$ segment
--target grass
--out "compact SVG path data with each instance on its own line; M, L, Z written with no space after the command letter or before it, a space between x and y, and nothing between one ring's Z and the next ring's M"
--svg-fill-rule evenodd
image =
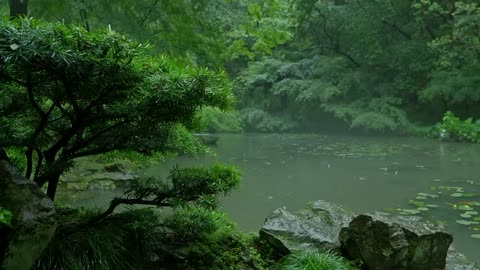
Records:
M301 252L297 252L286 256L280 263L278 269L285 270L356 270L357 268L353 266L351 262L348 261L344 258L334 254L326 252L312 251L303 251Z

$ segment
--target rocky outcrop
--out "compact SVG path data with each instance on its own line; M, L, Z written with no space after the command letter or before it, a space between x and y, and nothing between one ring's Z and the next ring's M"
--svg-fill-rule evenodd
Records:
M406 270L421 270L425 269L434 270L439 270L444 269L446 262L446 258L449 247L453 240L452 236L443 232L437 232L429 234L419 235L405 228L396 223L388 223L378 220L374 220L371 216L363 215L359 215L352 220L348 227L342 228L339 237L342 249L347 258L354 260L360 260L368 269L377 270L389 269Z
M73 191L75 192L89 190L102 190L100 191L114 190L119 187L125 186L129 181L137 178L129 168L129 164L123 162L117 162L104 165L100 164L94 164L90 161L83 160L77 165L79 165L76 169L62 177L61 188L66 191Z
M36 184L20 175L18 171L5 160L0 160L0 205L13 213L12 228L4 228L0 237L0 250L4 250L0 257L0 270L28 270L47 245L52 237L56 229L54 203L38 188Z
M375 255L380 257L395 254L395 258L401 258L404 262L394 262L398 265L412 265L414 261L420 268L368 268L375 269L437 269L446 263L446 270L480 270L476 266L455 250L451 245L451 236L441 232L432 224L417 216L398 216L380 212L376 212L372 214L359 216L360 224L364 223L379 224L370 226L369 230L363 231L361 226L357 226L357 237L365 237L360 241L354 241L353 234L344 230L340 239L339 238L342 227L349 227L350 222L354 220L355 214L351 211L335 204L323 201L316 201L309 204L307 208L293 213L281 208L276 210L266 220L260 231L260 237L279 253L285 254L299 250L328 250L336 252L340 252L340 240L344 243L344 251L349 250L351 258L359 258L363 248L369 248L370 244L383 251ZM381 234L392 236L383 240L376 238ZM391 259L379 259L386 262Z
M342 227L347 226L354 216L353 212L332 203L324 201L316 201L309 204L306 209L293 213L281 208L274 211L266 220L260 231L260 236L262 240L266 241L282 254L287 254L293 251L299 250L314 249L338 251L340 246L338 239L338 235Z

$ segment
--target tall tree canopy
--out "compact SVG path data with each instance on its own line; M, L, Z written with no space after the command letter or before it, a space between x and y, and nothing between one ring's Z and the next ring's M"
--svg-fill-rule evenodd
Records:
M243 115L245 124L254 129L291 129L307 118L307 112L319 111L316 118L323 118L322 113L326 112L354 127L379 131L394 131L409 132L415 124L431 124L441 119L444 112L450 110L461 116L479 116L480 112L474 105L480 98L475 86L479 83L478 67L479 63L478 34L480 15L477 1L384 1L380 0L312 1L307 0L294 2L295 12L290 14L296 18L297 28L293 31L294 39L285 46L277 48L272 56L250 64L249 68L239 77L236 92L245 111ZM266 123L278 123L267 128Z

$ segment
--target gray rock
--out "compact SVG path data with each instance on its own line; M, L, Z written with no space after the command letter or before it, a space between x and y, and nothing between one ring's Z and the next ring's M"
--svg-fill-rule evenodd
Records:
M36 184L20 175L18 171L6 161L0 159L0 205L13 213L12 228L0 234L0 250L4 251L4 256L0 255L0 270L25 270L30 269L32 265L51 240L56 228L54 203L38 188Z
M309 204L307 208L295 213L291 213L284 209L277 209L266 220L260 231L260 238L269 243L277 250L281 253L286 254L297 250L318 249L326 251L338 251L340 246L338 239L338 235L342 227L347 225L353 217L353 212L332 203L321 201L316 201Z
M309 204L307 208L293 213L281 208L274 211L266 220L260 231L260 238L268 242L277 252L287 254L293 251L315 249L338 251L340 244L338 236L342 227L347 227L355 215L352 211L332 203L321 201L316 201ZM420 252L414 260L423 261L423 257L420 249L436 243L429 237L421 237L424 235L433 234L440 231L435 225L417 216L399 216L381 212L376 212L368 215L376 221L382 221L392 228L390 232L393 236L391 245L397 250L404 248L409 243L404 231L409 231L416 234L421 243L417 252ZM445 270L480 270L474 263L468 261L466 257L458 252L457 252L451 244L447 254ZM441 233L439 239L443 241L448 241L448 237ZM439 245L445 246L443 242Z
M419 235L405 228L396 223L389 223L378 220L374 220L371 216L363 215L359 215L352 220L347 228L342 228L339 236L342 248L347 257L353 260L359 260L370 269L374 270L393 269L404 270L445 269L447 252L453 239L451 235L443 232L437 232L430 234Z
M126 173L130 173L130 171L125 164L118 162L114 163L105 165L103 169L104 169L105 172L113 172Z
M100 173L92 175L91 178L95 180L102 179L117 181L125 181L132 180L136 178L137 177L129 173L115 172L106 172L104 173Z

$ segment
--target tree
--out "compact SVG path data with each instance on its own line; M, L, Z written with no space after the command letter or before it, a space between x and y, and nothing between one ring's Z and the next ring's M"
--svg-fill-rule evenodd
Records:
M24 16L26 16L28 13L28 0L9 0L9 4L10 14L11 17Z
M137 43L108 29L103 29L87 32L84 28L64 25L60 23L48 24L34 20L23 19L12 21L0 21L0 127L0 148L17 148L24 153L26 165L25 176L34 181L41 187L48 183L47 195L54 200L59 177L71 167L76 158L105 153L115 150L124 150L140 152L145 154L165 150L167 140L173 127L180 124L190 128L196 126L195 115L198 108L206 105L225 109L230 106L231 100L228 83L225 75L207 70L182 67L163 56L147 56L148 45Z

